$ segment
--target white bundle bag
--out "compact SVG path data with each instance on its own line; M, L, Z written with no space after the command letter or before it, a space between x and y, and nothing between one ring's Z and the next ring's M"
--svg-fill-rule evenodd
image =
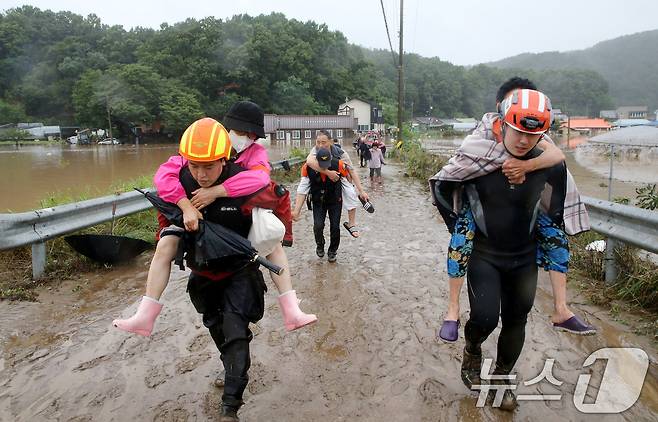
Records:
M268 256L282 240L285 233L285 226L274 214L272 210L255 207L252 211L252 225L248 235L248 239L261 256Z

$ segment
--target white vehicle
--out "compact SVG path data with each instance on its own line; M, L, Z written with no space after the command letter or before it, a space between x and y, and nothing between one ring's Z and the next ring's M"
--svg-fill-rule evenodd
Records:
M117 145L121 143L115 138L106 138L98 142L98 145Z

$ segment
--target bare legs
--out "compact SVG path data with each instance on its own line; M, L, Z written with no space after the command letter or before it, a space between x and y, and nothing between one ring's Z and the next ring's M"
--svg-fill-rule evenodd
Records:
M146 290L145 295L153 299L159 300L166 287L167 287L171 270L171 263L175 256L180 238L176 236L164 236L158 241L154 255L152 259L147 277Z
M146 336L150 335L156 319L163 305L158 301L168 284L171 270L171 262L175 257L180 239L176 236L163 236L157 244L156 250L152 259L147 278L145 295L136 314L127 319L118 319L113 321L113 325L122 330ZM292 287L290 271L287 256L280 243L267 257L271 261L285 270L281 275L270 273L280 295L279 300L286 328L289 332L317 321L317 317L312 314L305 314L300 309L296 294Z
M456 278L450 277L449 280L449 299L448 310L444 319L446 320L457 321L459 317L460 306L459 301L460 292L464 281L463 277Z
M288 261L286 253L281 245L277 245L273 252L267 255L267 259L273 263L283 268L284 270L281 275L277 275L274 273L270 272L271 278L278 290L279 294L292 290L292 285Z
M566 292L566 286L567 278L565 273L554 271L549 271L549 275L552 287L554 302L554 311L551 319L553 323L562 323L575 315L568 307L566 300L567 295Z

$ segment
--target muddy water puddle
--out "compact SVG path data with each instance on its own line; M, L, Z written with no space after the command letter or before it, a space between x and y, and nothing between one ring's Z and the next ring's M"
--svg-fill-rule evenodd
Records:
M459 376L463 338L451 345L436 342L435 333L447 304L447 281L444 261L449 237L422 184L403 177L401 168L393 164L383 167L383 185L365 183L377 212L371 215L360 210L356 218L363 236L353 240L343 228L337 264L315 256L311 213L306 210L295 228L295 246L288 250L294 282L303 309L318 314L318 323L291 333L285 332L274 287L267 277L266 316L253 327L252 368L241 416L242 421L337 421L341 420L386 421L592 420L605 421L621 420L638 421L655 420L657 399L656 349L621 325L608 320L607 313L574 299L574 311L586 315L602 332L594 337L578 337L554 331L549 321L552 302L548 280L542 276L536 302L529 318L525 347L517 366L522 382L538 376L547 359L555 359L554 376L565 383L558 390L545 383L518 387L524 394L563 394L560 401L523 402L513 416L491 408L476 409L477 395L466 391ZM41 295L39 303L0 302L3 319L0 330L3 347L0 370L0 421L114 421L137 420L170 421L217 421L220 393L212 383L220 368L219 355L185 293L185 273L175 269L162 301L166 304L150 338L131 336L110 327L112 318L133 314L143 287L149 257L146 253L133 264L63 284ZM653 358L640 400L622 415L588 415L580 413L573 404L574 389L585 358L598 348L623 345L641 347ZM494 357L497 331L484 344L485 357ZM462 292L462 323L468 319L468 301L465 288ZM592 368L600 375L602 364Z

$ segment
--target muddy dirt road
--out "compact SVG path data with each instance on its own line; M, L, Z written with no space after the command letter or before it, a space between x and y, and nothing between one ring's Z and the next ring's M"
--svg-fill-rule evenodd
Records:
M658 410L658 377L655 348L648 341L627 332L625 327L610 321L603 310L572 301L574 308L601 329L598 335L584 338L554 332L550 325L551 296L548 281L542 274L534 308L529 318L526 344L517 367L523 381L539 375L547 358L555 358L554 376L565 383L558 390L546 381L527 387L520 385L517 394L562 394L562 400L549 402L523 402L513 415L489 408L476 409L477 395L466 391L459 376L463 336L454 346L435 342L435 332L447 303L447 282L444 264L448 235L420 184L402 176L401 168L391 165L384 167L384 185L375 187L365 182L377 210L372 216L360 211L357 218L364 233L359 240L350 238L344 229L337 264L315 257L309 211L295 227L295 247L288 249L296 288L304 310L317 313L320 321L312 327L286 334L271 281L266 298L266 317L253 328L251 379L240 416L242 421L419 421L552 420L655 421ZM149 256L142 256L135 264L63 283L56 289L42 292L39 303L0 303L2 354L0 361L0 421L216 421L221 391L212 385L220 366L218 353L185 293L185 273L176 270L163 300L166 304L151 338L133 337L110 327L112 318L133 313L146 276ZM621 415L584 415L575 409L572 398L578 375L588 371L581 366L588 355L601 347L639 346L653 359L641 396L636 404ZM485 344L485 355L493 357L498 330ZM465 288L462 294L462 322L469 315ZM593 380L603 372L604 362L592 366ZM587 396L596 397L596 387L591 387Z

